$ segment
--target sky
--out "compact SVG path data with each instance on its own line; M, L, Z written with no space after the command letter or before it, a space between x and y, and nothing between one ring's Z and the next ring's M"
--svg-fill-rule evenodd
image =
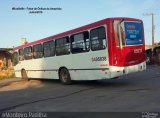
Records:
M26 38L28 42L30 42L50 36L69 30L103 19L113 17L128 17L141 19L144 23L145 39L146 44L148 45L152 43L151 38L152 40L152 20L151 16L144 16L143 13L154 13L155 31L155 42L160 42L160 8L159 6L160 0L0 0L0 38L1 42L0 44L0 48L10 48L15 47L21 45L21 38ZM61 10L43 10L43 13L28 13L31 11L25 8L36 8L40 7L47 8L61 8ZM15 8L22 7L26 10L13 10L14 6Z

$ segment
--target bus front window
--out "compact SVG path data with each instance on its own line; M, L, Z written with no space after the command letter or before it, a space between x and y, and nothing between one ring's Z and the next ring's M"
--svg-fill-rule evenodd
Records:
M133 45L143 44L143 34L142 23L140 22L135 22L131 21L133 22L129 21L131 22L124 21L122 22L117 20L117 21L114 22L114 26L115 38L115 42L117 47L121 47L122 49L122 46Z
M143 31L142 27L142 23L138 22L124 22L125 34L126 37L125 38L126 41L125 42L126 45L132 45L143 44L143 35L142 31Z

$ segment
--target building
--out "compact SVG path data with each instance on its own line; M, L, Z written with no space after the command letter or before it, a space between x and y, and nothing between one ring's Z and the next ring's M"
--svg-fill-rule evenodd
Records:
M0 71L3 70L5 70L9 68L12 68L12 60L11 62L12 54L12 48L0 48Z
M146 61L149 65L150 63L154 64L152 63L156 64L160 64L160 43L156 43L155 42L154 47L152 50L152 45L147 45L145 46L146 54Z

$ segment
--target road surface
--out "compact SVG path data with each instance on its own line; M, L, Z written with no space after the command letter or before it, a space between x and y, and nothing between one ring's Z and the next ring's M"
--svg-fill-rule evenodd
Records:
M146 68L148 69L142 72L135 73L118 78L120 79L115 79L95 81L83 81L75 82L71 85L62 85L59 81L55 80L32 80L28 81L19 79L13 79L8 81L6 80L0 82L0 112L9 111L16 111L20 112L27 111L34 111L65 112L80 112L78 111L85 112L116 112L140 112L144 111L151 112L160 112L160 66L151 65Z

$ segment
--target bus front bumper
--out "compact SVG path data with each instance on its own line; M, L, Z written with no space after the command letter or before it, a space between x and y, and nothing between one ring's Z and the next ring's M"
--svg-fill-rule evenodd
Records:
M135 65L122 67L112 66L111 65L109 71L110 69L110 78L113 78L118 77L124 75L131 74L129 73L139 72L145 70L146 70L146 62L142 62L142 63Z

